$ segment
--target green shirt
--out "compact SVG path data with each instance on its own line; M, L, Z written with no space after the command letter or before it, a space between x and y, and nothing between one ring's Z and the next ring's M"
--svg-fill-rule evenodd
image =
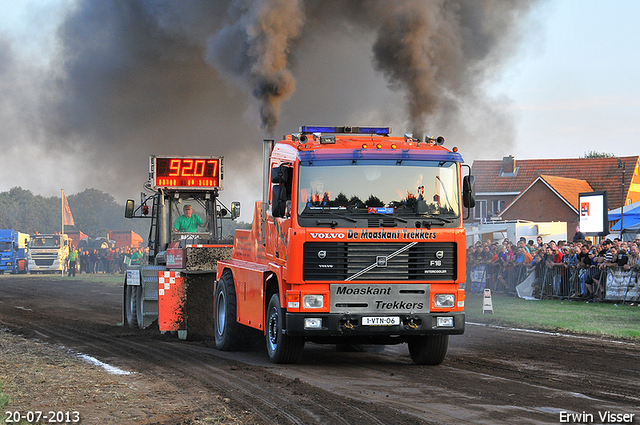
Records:
M189 219L183 215L177 218L175 222L174 227L179 232L193 232L193 233L197 232L197 227L202 226L205 222L197 215L193 213Z

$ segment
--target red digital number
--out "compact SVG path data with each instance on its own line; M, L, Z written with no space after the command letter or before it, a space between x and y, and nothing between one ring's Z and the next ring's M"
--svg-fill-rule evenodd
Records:
M196 160L195 162L194 175L196 177L200 177L204 176L205 170L205 160Z
M193 176L194 161L191 159L184 159L183 161L183 165L182 176Z
M212 170L211 177L216 177L217 175L218 160L208 160L207 163L212 164Z
M167 175L172 176L178 176L180 175L181 167L181 160L179 159L171 159L170 163L169 168L172 171Z

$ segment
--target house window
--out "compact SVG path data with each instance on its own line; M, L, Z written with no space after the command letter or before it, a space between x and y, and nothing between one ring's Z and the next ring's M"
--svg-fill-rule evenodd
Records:
M485 200L477 200L474 209L474 219L478 221L483 221L481 220L486 219L487 209L487 201Z
M494 216L500 213L504 207L505 201L503 200L492 200L491 202L492 208L491 210Z

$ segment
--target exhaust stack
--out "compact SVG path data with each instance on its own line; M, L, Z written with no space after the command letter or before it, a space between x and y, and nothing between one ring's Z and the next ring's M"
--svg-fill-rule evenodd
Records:
M263 245L265 244L266 238L266 219L269 200L269 192L271 184L270 173L270 156L274 146L274 139L263 139L263 192L262 197L261 220L261 236Z

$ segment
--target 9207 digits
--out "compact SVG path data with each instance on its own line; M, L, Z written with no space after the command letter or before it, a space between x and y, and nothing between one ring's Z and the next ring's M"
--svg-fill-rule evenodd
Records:
M19 423L22 421L29 423L80 423L80 413L77 411L28 411L24 413L17 411L6 411L5 416L4 423Z

